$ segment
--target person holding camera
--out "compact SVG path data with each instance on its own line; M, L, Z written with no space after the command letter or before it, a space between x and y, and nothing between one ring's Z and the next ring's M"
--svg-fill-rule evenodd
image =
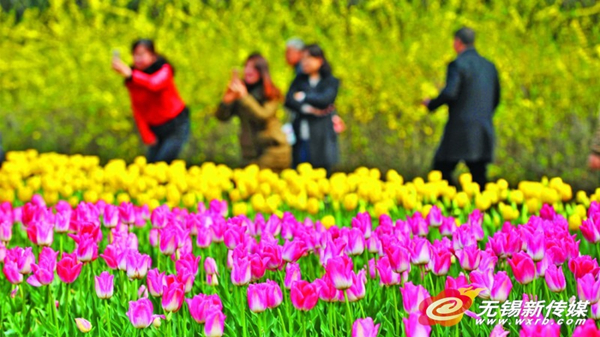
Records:
M279 105L282 100L282 94L272 81L267 60L260 53L253 53L246 59L242 80L235 69L232 78L215 115L220 121L229 121L234 115L239 118L241 126L239 138L244 165L256 164L260 167L278 172L290 167L291 159L291 150L281 124L276 115Z
M115 71L125 78L125 84L129 92L135 121L143 142L149 147L146 157L148 162L152 163L164 161L169 163L177 158L183 146L189 138L190 126L189 110L181 98L175 85L174 78L174 68L167 60L156 52L153 41L142 39L135 42L131 48L134 62L132 68L119 59L118 54L113 56L112 67Z

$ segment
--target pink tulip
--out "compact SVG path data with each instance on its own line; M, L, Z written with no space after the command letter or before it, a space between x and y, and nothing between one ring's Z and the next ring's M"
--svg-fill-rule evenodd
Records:
M427 216L426 220L429 226L434 227L438 227L442 224L443 218L442 212L441 212L440 208L435 205L430 209L430 210Z
M596 326L596 325L594 321L595 320L589 319L582 325L577 327L574 332L572 336L573 337L600 337L600 331Z
M346 254L350 256L357 256L363 254L365 247L365 242L364 235L358 228L354 228L349 230L345 232L344 238L347 244L345 250Z
M213 218L212 220L213 222L209 229L210 229L210 231L212 242L216 243L220 243L224 241L224 234L227 228L227 224L225 220L222 218Z
M440 234L445 237L452 237L452 235L456 232L457 226L455 219L452 217L444 217L441 224L439 228Z
M466 277L463 273L460 273L458 277L455 280L452 276L447 276L446 282L445 285L446 289L454 289L459 290L457 289L468 287L469 283Z
M95 289L97 296L101 299L108 299L113 296L114 288L114 276L110 274L106 271L103 271L99 276L95 276Z
M431 332L431 327L427 325L422 325L419 321L419 312L410 313L408 319L403 317L403 324L405 328L405 332L407 337L428 337Z
M92 327L91 323L87 320L82 318L75 318L77 328L83 333L87 333L87 332L91 331Z
M218 268L215 260L211 257L208 257L205 259L204 266L206 274L211 275L218 275Z
M160 235L160 240L159 247L162 254L166 255L170 255L174 254L180 243L180 236L177 229L175 225L171 225L173 226L168 226L161 230Z
M231 279L232 283L237 286L241 286L246 285L250 282L252 274L251 273L251 263L249 259L244 257L245 258L239 258L234 260L233 269L232 268Z
M371 237L366 241L367 249L370 253L375 254L382 255L383 249L382 243L377 234L373 233Z
M365 285L367 281L366 276L366 272L363 268L358 274L352 273L352 286L347 290L347 294L349 302L355 302L364 298L366 294L366 289Z
M414 238L411 242L410 250L411 254L411 262L416 265L424 265L428 264L431 259L431 243L427 239L423 238Z
M483 214L480 210L476 209L469 215L468 224L474 236L477 241L481 241L484 237L483 227L482 229L483 219L484 215Z
M364 213L359 213L351 220L351 224L353 228L357 228L358 229L362 232L365 239L369 239L371 237L372 231L372 223L370 214L366 212L362 212Z
M168 312L177 312L181 307L183 303L185 295L185 284L178 281L173 275L168 275L166 284L163 288L163 293L161 303L164 310Z
M27 230L29 238L35 238L31 241L35 244L41 246L51 246L53 242L54 236L54 223L46 220L39 221L34 221L28 226Z
M380 325L380 324L375 325L373 319L369 317L363 319L359 318L354 322L352 332L352 337L377 337Z
M12 236L12 222L8 220L1 220L0 223L0 241L6 243L7 243L11 240Z
M247 289L247 298L250 311L257 313L264 312L267 308L267 291L269 290L266 286L266 284L250 284Z
M400 290L402 297L404 308L408 313L415 313L419 311L419 306L421 302L430 296L427 290L423 286L419 285L415 286L412 282L409 282L404 285L405 286L400 288Z
M295 281L300 281L301 279L301 271L299 265L295 263L288 263L286 267L286 275L284 281L284 286L288 289L290 289L292 285Z
M306 281L297 281L292 284L291 289L290 296L293 306L297 309L303 311L309 311L315 307L319 299L317 287L313 284L309 283Z
M328 302L344 301L344 296L343 292L335 288L334 286L328 278L325 277L321 279L316 279L313 283L318 287L319 298L323 301Z
M504 330L502 325L499 324L494 327L494 328L491 332L490 337L506 337L508 336L510 332Z
M473 233L471 228L467 225L463 225L458 227L452 236L453 247L455 251L457 251L469 246L477 246L477 241Z
M17 246L15 248L7 250L5 260L11 260L16 262L18 267L19 273L24 275L32 273L32 266L35 262L35 257L32 251L32 247L27 247L23 249L23 248Z
M179 271L184 269L188 270L195 276L197 275L202 257L200 256L196 257L191 253L187 253L189 254L182 254L180 258L176 262L176 271L179 272Z
M561 337L560 330L560 325L556 324L552 319L551 324L543 325L533 325L523 324L519 336L522 337L539 337L541 336L546 337Z
M462 268L468 271L470 271L478 268L481 260L481 252L476 245L472 245L456 251L456 255L459 261Z
M130 250L124 255L125 269L127 272L127 276L131 279L143 279L146 275L148 270L151 266L152 262L150 256L142 254L135 250Z
M483 289L479 292L478 297L484 299L490 299L491 295L491 290L494 284L494 277L493 270L486 270L482 271L476 270L470 273L470 279L473 285L478 288Z
M396 242L388 244L384 250L389 260L390 265L393 271L397 273L401 273L410 269L411 253L407 248L401 246L399 242Z
M77 258L74 253L70 254L64 252L62 259L58 262L57 269L57 273L61 281L68 284L73 283L77 279L81 272L83 264L77 260Z
M268 270L274 271L278 270L282 266L283 262L282 253L282 247L276 244L264 244L262 250L261 255L266 261L266 265Z
M208 314L213 311L222 311L223 306L221 301L218 295L214 294L210 295L199 294L190 299L185 300L189 308L190 314L195 321L200 324L205 323Z
M493 285L490 292L490 297L492 301L505 302L508 298L508 297L513 285L507 273L502 271L494 275Z
M557 268L555 264L550 264L547 269L545 273L545 279L549 289L553 292L558 293L563 292L566 288L566 282L564 274L562 270L562 266Z
M16 285L12 291L10 293L10 298L13 299L15 298L19 290L19 285ZM21 276L22 278L22 275Z
M440 276L447 275L449 271L452 261L451 262L452 255L449 251L442 248L437 249L433 247L432 251L431 270L435 275Z
M161 205L153 210L150 219L153 228L157 229L161 229L167 226L168 222L168 217L169 209L167 205Z
M532 233L524 231L523 235L525 238L525 249L527 253L533 260L535 262L541 261L544 257L545 252L545 248L544 231L540 227Z
M596 281L593 275L587 273L585 276L577 280L577 289L578 295L580 300L585 301L589 301L591 305L598 303L600 299L600 280Z
M206 227L200 227L197 229L198 233L196 237L196 245L201 248L209 248L212 242L212 238L210 229Z
M427 223L423 218L421 213L417 212L415 213L414 213L412 217L408 217L407 220L410 226L413 235L421 237L423 237L427 236L429 229Z
M267 259L262 259L260 255L256 254L252 254L250 257L251 269L252 280L255 281L260 279L265 275L267 267L266 265Z
M584 276L589 273L596 276L600 270L598 263L596 259L592 259L589 255L583 255L570 260L568 265L570 270L572 271L576 279L582 278Z
M236 226L231 226L225 231L224 236L224 242L226 247L231 250L235 249L238 245L243 244L246 240L246 227Z
M217 310L214 310L207 314L204 330L206 337L219 337L223 336L224 332L224 323L226 316L222 312Z
M96 259L98 254L98 247L96 239L92 234L86 233L81 233L77 235L72 234L68 234L76 243L76 250L75 252L78 260L82 262L88 262L92 261Z
M266 283L267 289L266 288L267 294L267 304L268 308L273 309L277 307L281 304L283 300L283 296L282 291L278 283L275 282L268 279Z
M301 241L297 239L293 241L286 241L283 247L282 256L283 260L290 262L297 262L303 255L307 253L308 250L304 242Z
M388 256L385 256L377 261L376 268L380 277L380 283L384 285L389 286L393 285L400 284L400 274L394 272L391 268Z
M3 272L8 281L12 284L18 284L22 283L23 279L23 274L19 273L19 270L17 262L13 260L10 260L6 259L4 263L3 270Z
M151 325L155 319L160 316L153 314L153 306L151 301L147 298L143 298L136 301L129 301L129 309L126 313L132 324L136 328L140 329L145 328Z
M218 279L218 275L214 274L215 275L207 274L206 277L206 284L210 286L217 286L219 283Z
M595 320L600 320L600 302L591 306L591 317Z
M533 261L530 256L521 252L514 255L513 254L513 258L508 260L508 262L511 267L513 271L513 275L518 282L523 285L531 283L534 279L536 275L536 270L535 265Z
M135 210L133 204L124 202L123 201L118 208L119 212L120 221L125 224L128 225L134 224L136 220L135 214Z
M34 287L38 287L46 285L51 284L54 279L54 272L56 268L56 260L58 253L48 247L43 247L43 248L39 256L39 264L32 264L33 274L27 279L27 283Z
M480 255L481 259L478 268L480 270L494 270L496 266L498 259L495 255L491 249L487 249L484 251L480 251Z
M163 288L166 284L166 274L162 273L157 269L150 269L147 274L147 287L150 295L154 297L158 297L162 296L163 292Z
M349 257L345 256L336 257L329 260L326 266L326 275L331 281L334 285L336 289L341 290L346 290L352 286L353 265L352 261Z

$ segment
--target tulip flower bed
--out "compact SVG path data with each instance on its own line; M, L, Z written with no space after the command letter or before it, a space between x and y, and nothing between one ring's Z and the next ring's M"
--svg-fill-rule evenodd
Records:
M100 201L94 204L83 202L73 207L63 200L50 208L39 195L19 208L5 202L0 208L0 255L3 273L0 279L0 326L7 335L30 336L69 336L89 332L95 336L182 336L187 335L236 336L439 336L450 333L462 336L504 336L508 334L524 336L591 336L599 333L593 320L600 318L599 300L600 204L592 202L580 233L571 233L566 219L548 205L522 225L505 224L499 229L477 209L468 215L465 223L458 222L435 205L425 214L416 212L403 219L394 219L385 214L374 220L368 213L360 213L332 226L288 213L266 217L259 213L252 219L243 215L230 217L227 202L212 200L207 207L201 202L193 212L183 208L156 207L153 211L127 203L116 206ZM529 313L532 318L550 317L546 324L496 326L476 323L485 307L483 300L517 304L517 314L526 316L533 304L557 302L582 304L577 307L553 308L555 316L540 312ZM464 308L449 306L455 313L441 311L447 318L457 313L460 321L456 326L429 325L422 318L428 312L419 304L445 290L447 296L470 285L472 306ZM578 313L585 325L559 323L556 314Z

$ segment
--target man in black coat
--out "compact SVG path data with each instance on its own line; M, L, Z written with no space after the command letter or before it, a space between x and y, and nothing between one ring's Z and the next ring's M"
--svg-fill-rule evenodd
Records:
M446 103L449 108L449 116L442 139L434 158L433 169L441 171L444 179L452 184L452 173L459 162L464 161L469 168L475 182L483 189L487 181L487 166L493 159L495 136L492 119L500 98L500 88L497 70L494 64L478 54L474 47L475 33L472 29L464 27L456 32L454 38L454 48L459 56L448 65L446 85L438 97L432 100L426 99L423 104L432 112Z

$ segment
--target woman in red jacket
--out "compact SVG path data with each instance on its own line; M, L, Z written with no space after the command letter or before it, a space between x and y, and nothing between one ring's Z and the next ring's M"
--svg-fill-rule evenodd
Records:
M131 68L117 57L113 58L112 66L114 70L126 78L125 84L130 94L134 118L144 143L150 146L146 158L149 163L164 161L168 163L176 159L189 136L190 125L189 116L189 110L181 99L174 82L174 69L165 58L155 52L154 43L150 40L143 39L133 43L132 50L134 64Z

